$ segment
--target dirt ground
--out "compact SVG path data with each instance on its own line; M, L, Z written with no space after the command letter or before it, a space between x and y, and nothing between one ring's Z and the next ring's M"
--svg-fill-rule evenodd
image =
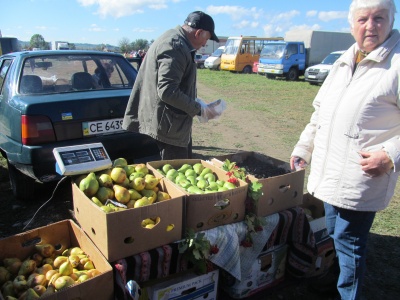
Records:
M205 124L201 124L196 121L193 129L193 149L195 158L208 159L218 155L234 153L239 150L256 151L286 161L290 158L291 146L283 142L281 137L282 133L269 130L269 120L264 119L262 113L242 111L239 104L232 104L220 120ZM9 236L34 228L47 225L57 221L73 217L73 207L70 180L63 181L52 194L56 186L43 186L29 203L18 201L13 198L8 180L8 172L5 166L0 166L0 239ZM368 271L364 287L365 299L400 299L400 287L399 283L400 275L400 242L398 237L371 234L369 241ZM326 300L334 297L313 292L309 288L310 280L293 280L289 278L284 283L275 288L248 299L257 300L261 299L282 300L294 299L299 300ZM198 89L200 98L204 99L208 102L216 99L215 94L210 88L199 85ZM224 295L220 295L220 299L230 299Z

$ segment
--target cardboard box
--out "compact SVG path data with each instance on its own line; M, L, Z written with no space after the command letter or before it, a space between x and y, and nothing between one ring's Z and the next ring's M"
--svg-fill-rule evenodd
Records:
M308 193L303 194L303 202L301 206L305 211L306 215L312 214L310 219L309 217L309 223L312 230L314 234L316 242L317 243L326 239L329 238L325 222L325 215L324 206L322 201L314 197Z
M196 231L201 231L211 229L218 226L243 221L245 216L245 205L247 194L248 184L239 179L239 187L227 191L203 194L188 194L185 190L174 183L173 184L186 194L185 201L185 219L184 228L191 228ZM169 163L176 169L186 163L193 165L200 162L206 167L210 168L217 176L221 181L230 179L222 169L206 161L194 159L189 160L169 160L149 162L147 164L149 169L157 176L163 176L157 170L165 164ZM218 201L224 200L228 199L228 205L222 207L217 205Z
M243 162L249 157L260 161L260 164L266 164L274 166L276 168L281 168L287 172L287 174L258 179L254 175L249 175L248 178L252 181L258 181L263 185L262 190L263 194L259 200L257 205L249 206L251 207L250 211L260 217L264 217L281 211L293 207L301 205L303 200L303 194L305 170L291 172L290 165L289 163L255 152L239 152L234 154L219 156L213 159L211 162L220 168L226 159L236 163L240 168Z
M78 246L91 258L94 263L95 268L99 270L102 274L82 283L74 285L61 291L55 293L45 298L52 300L87 299L114 299L113 271L111 266L85 234L72 220L64 220L47 226L38 228L16 235L0 240L0 261L7 257L17 257L23 260L35 253L35 244L41 244L48 243L53 244L60 253L67 248ZM0 292L0 299L4 299Z
M336 253L335 253L333 241L328 234L325 222L325 217L324 206L322 201L314 197L307 192L303 197L303 202L302 207L306 210L306 214L311 214L311 218L309 222L312 231L313 231L316 243L317 251L317 255L313 259L312 264L312 268L307 276L308 277L312 277L321 275L328 271L333 264Z
M172 199L137 208L128 209L123 211L109 213L105 213L96 205L80 190L76 184L72 183L74 211L75 216L82 228L107 259L110 262L174 242L182 238L183 194L176 186L162 178L159 185L162 190L169 193ZM160 221L156 226L151 229L143 228L141 224L142 219L160 217ZM173 230L167 232L166 227L172 223L174 226Z
M149 297L143 300L169 300L167 299L185 300L194 299L217 300L218 286L219 270L215 270L203 275L197 275L192 272L186 272L179 276L175 276L171 279L164 280L151 286L146 287L146 293Z
M260 254L257 260L253 264L247 274L242 274L242 278L241 282L225 272L221 276L221 288L230 296L236 299L240 299L248 297L268 288L275 286L284 280L286 265L286 258L288 245L284 244Z

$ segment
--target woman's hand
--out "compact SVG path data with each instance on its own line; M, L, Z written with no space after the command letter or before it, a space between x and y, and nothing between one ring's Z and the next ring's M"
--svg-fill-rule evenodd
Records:
M388 172L393 167L393 163L388 155L384 150L379 150L381 151L372 152L360 151L358 152L361 156L360 164L363 171L367 174L372 177L376 177Z

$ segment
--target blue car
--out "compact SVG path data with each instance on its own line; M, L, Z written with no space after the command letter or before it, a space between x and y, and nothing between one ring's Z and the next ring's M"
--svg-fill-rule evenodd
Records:
M96 51L45 50L9 53L0 57L0 154L7 159L10 180L14 195L21 199L28 199L33 197L36 182L43 183L60 180L61 175L56 172L53 148L60 147L101 142L112 160L119 157L124 157L131 163L160 159L156 144L148 136L125 131L121 127L126 106L137 75L136 69L120 54Z

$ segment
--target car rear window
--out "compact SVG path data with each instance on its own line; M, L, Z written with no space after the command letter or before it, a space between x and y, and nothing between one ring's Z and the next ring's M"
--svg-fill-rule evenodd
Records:
M137 72L123 57L102 55L72 55L68 55L50 55L36 56L25 59L19 85L19 93L24 94L49 93L76 92L92 90L117 89L131 89L136 78Z

